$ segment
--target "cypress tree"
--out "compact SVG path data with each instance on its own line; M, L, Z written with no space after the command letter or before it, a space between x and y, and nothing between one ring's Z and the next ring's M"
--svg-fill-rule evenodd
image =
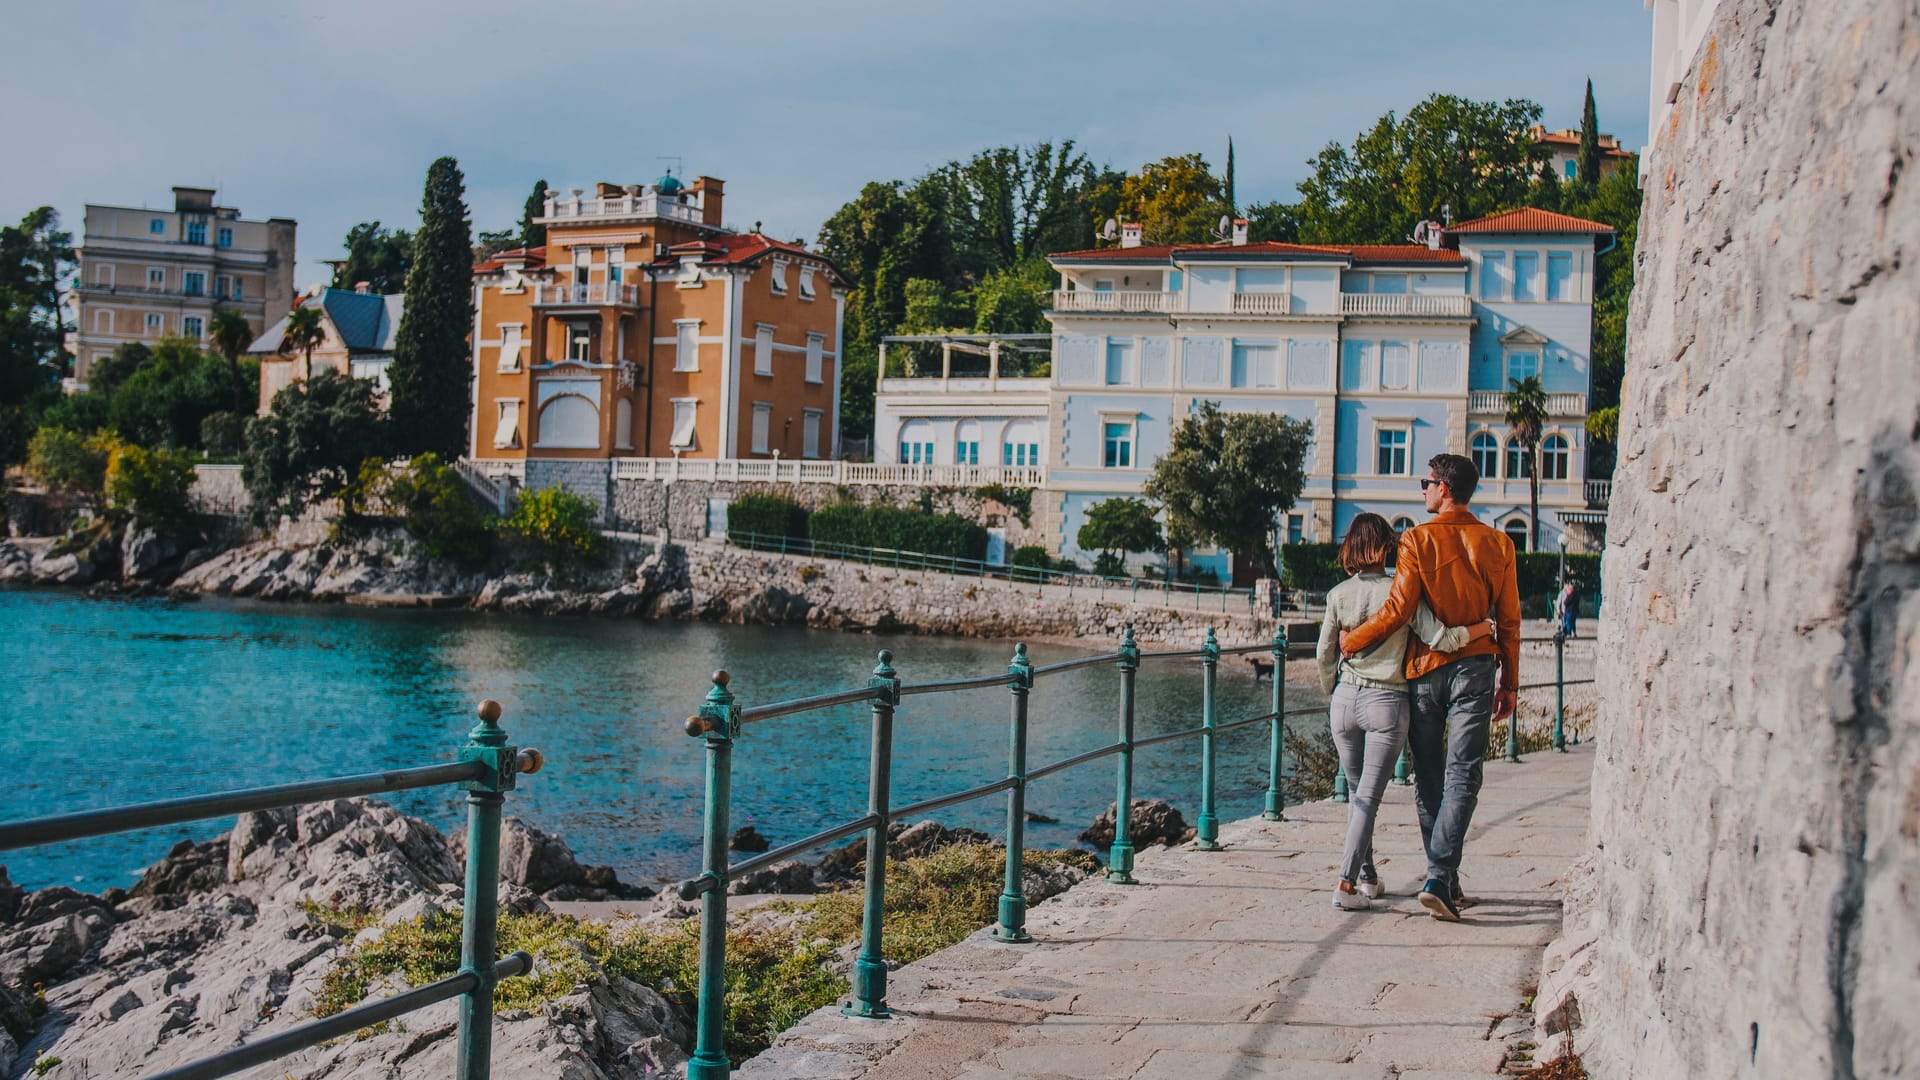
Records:
M546 241L546 225L535 224L535 219L545 214L545 200L549 189L546 181L542 179L536 182L523 208L523 214L520 224L520 242L522 247L531 247L544 245Z
M1235 168L1233 143L1230 135L1225 168L1224 196L1231 214L1238 215L1235 187Z
M429 167L423 198L421 225L414 238L405 291L405 306L389 371L391 386L391 415L396 453L412 455L430 451L450 460L466 452L470 372L467 338L473 321L471 236L462 175L453 157L441 157Z
M1577 179L1580 184L1590 188L1598 184L1600 177L1600 150L1598 140L1597 112L1590 78L1587 82L1580 138L1577 154Z

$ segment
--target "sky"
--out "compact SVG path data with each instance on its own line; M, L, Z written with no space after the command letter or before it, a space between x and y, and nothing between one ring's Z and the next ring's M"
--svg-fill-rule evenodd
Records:
M612 0L548 3L335 0L325 4L169 0L84 0L71 4L9 4L0 16L9 44L0 83L16 131L0 167L0 218L10 222L51 203L78 239L85 202L170 208L172 185L212 186L247 218L290 217L299 221L297 284L323 281L349 227L364 220L412 228L428 164L443 154L460 161L476 231L512 227L536 178L558 188L651 181L677 160L676 173L724 178L728 224L807 239L869 180L907 179L990 146L1071 139L1096 162L1131 171L1154 158L1199 150L1219 170L1232 135L1240 204L1292 199L1315 151L1435 92L1538 101L1548 128L1577 127L1586 78L1593 79L1601 128L1635 151L1645 142L1651 17L1638 0L1347 0L1343 3L913 2L660 3Z

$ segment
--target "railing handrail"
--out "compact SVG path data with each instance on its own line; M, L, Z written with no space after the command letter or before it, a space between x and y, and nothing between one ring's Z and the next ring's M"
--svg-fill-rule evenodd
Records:
M458 1016L457 1074L465 1080L488 1080L490 1069L494 985L501 979L530 973L533 958L521 951L502 959L494 958L500 829L503 793L514 789L516 776L537 773L545 761L539 751L508 746L506 733L495 724L502 712L497 702L484 701L479 710L480 719L454 762L244 789L0 823L0 851L349 797L462 783L468 792L469 816L460 971L452 976L381 999L161 1072L154 1080L209 1080L239 1072L456 997L469 999Z

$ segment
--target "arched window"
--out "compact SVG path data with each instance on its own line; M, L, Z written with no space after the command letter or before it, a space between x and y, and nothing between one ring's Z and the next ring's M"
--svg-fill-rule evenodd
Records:
M1415 522L1410 518L1406 516L1401 516L1396 518L1392 522L1392 526L1396 533L1401 533L1415 526Z
M981 426L976 420L964 420L957 426L954 453L954 463L958 465L978 465L980 456Z
M1512 541L1516 552L1528 552L1529 526L1525 519L1516 517L1510 520L1503 526L1503 530Z
M545 448L598 448L600 444L598 410L588 398L577 394L563 393L548 400L540 409L537 446Z
M1003 466L1027 467L1041 465L1040 454L1041 438L1039 426L1035 421L1022 419L1009 423L1003 432L1001 462Z
M1506 476L1511 479L1524 479L1531 476L1531 457L1526 446L1515 436L1506 442Z
M1471 443L1471 460L1481 479L1491 479L1498 477L1499 451L1499 441L1492 433L1483 431L1474 436Z
M913 420L902 426L899 439L899 464L933 464L934 432L930 422L923 420Z
M1570 457L1568 439L1556 433L1547 437L1541 444L1541 479L1552 480L1564 480L1568 478Z

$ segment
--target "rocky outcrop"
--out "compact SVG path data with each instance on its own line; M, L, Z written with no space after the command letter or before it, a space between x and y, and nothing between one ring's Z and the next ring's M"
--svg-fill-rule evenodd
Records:
M888 827L888 860L922 857L957 844L989 844L993 839L986 834L972 829L947 827L936 821L927 820L913 823L893 822ZM844 883L860 880L867 854L867 842L862 839L830 852L820 860L817 870L820 879L827 882Z
M1137 847L1152 844L1170 846L1191 841L1197 830L1188 826L1179 810L1162 799L1134 799L1131 805L1129 820L1129 840ZM1077 839L1103 853L1114 841L1117 818L1117 804L1111 804Z
M1606 554L1593 808L1591 879L1568 894L1567 937L1552 949L1535 1006L1549 1032L1579 1018L1573 1041L1593 1077L1890 1077L1920 1072L1920 1026L1913 1022L1920 906L1920 666L1920 383L1913 346L1920 321L1920 63L1920 16L1911 2L1721 0L1649 157Z
M553 901L644 899L654 895L651 889L623 884L609 866L582 866L563 839L530 825L517 817L507 816L502 821L499 874L502 880ZM456 862L465 860L465 835L456 832L449 840L449 853Z

